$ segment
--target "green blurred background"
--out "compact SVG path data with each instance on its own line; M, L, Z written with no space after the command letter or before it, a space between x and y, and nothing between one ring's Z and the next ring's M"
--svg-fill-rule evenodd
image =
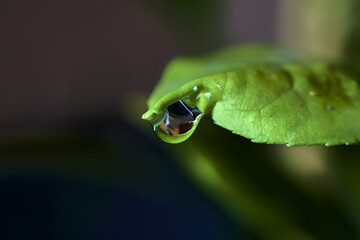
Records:
M337 1L237 0L183 0L57 1L19 1L1 2L0 86L0 239L360 239L360 176L359 147L353 146L328 148L318 146L290 148L252 143L217 127L205 120L191 139L184 144L170 145L158 140L148 124L139 119L146 108L146 99L161 76L162 71L168 61L175 56L200 54L225 45L253 42L268 42L327 58L340 58L343 52L356 53L356 22L357 1Z

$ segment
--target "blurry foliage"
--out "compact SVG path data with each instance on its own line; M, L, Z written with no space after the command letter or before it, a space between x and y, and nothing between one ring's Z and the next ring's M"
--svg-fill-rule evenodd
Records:
M203 121L192 137L181 145L169 146L178 160L178 164L184 169L185 173L198 184L199 188L208 193L236 221L245 226L262 239L358 239L360 235L359 229L360 223L359 212L360 206L359 190L358 186L360 182L357 171L360 167L358 159L360 151L358 146L341 146L330 148L314 146L310 147L294 147L290 148L271 145L255 144L226 130L216 126L210 121ZM306 160L312 155L311 163ZM318 167L318 161L323 165Z

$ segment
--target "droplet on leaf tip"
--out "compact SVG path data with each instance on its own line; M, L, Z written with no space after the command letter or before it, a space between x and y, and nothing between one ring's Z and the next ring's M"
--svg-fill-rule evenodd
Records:
M181 99L177 102L171 104L157 120L153 122L154 130L158 127L168 135L176 135L183 134L191 130L198 116L203 113L195 106L191 107L186 104Z

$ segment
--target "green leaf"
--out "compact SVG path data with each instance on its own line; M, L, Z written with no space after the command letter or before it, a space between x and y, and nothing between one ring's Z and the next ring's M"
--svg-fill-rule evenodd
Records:
M265 45L249 45L237 47L228 47L206 56L198 58L178 58L170 62L165 71L161 80L148 101L149 109L142 117L152 123L173 103L184 98L189 99L194 104L206 115L213 119L216 124L233 132L259 143L285 144L289 146L302 145L324 144L328 146L342 144L353 144L358 142L360 138L360 90L357 82L348 75L340 68L324 61L314 60ZM186 140L195 130L197 123L195 123L193 129L187 133L175 136L166 135L160 128L155 131L165 142L176 143Z

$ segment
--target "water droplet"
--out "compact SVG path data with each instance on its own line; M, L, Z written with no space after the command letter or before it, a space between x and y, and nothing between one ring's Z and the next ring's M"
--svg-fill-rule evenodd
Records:
M166 134L171 135L176 135L183 134L187 132L192 129L194 123L199 115L203 114L196 106L192 107L185 104L183 100L178 100L180 101L174 103L168 107L164 113L154 122L153 121L154 131L158 127L163 130Z
M204 96L208 98L209 100L211 96L211 93L209 92L205 93L204 92Z

